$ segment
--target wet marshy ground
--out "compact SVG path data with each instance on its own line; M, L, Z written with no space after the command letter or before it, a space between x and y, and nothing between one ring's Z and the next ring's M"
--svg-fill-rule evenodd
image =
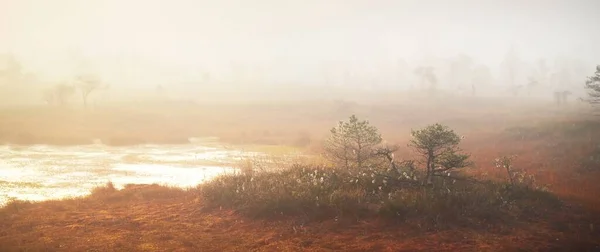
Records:
M10 198L33 201L82 196L90 193L91 188L111 182L118 188L122 187L126 184L157 184L182 187L192 187L219 174L233 171L233 167L243 159L252 156L261 155L256 152L247 152L223 147L216 142L202 142L194 141L190 144L180 145L146 145L115 147L100 144L77 146L59 146L37 145L26 146L6 145L0 146L0 205L4 205Z

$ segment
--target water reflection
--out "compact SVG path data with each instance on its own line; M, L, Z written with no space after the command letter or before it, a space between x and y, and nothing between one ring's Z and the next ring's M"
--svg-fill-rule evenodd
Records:
M192 187L219 174L234 171L231 167L239 159L252 155L261 155L258 153L229 150L197 141L186 145L144 145L129 147L112 147L99 144L80 146L63 147L42 145L26 146L0 146L0 205L4 204L11 198L34 201L88 195L93 187L100 186L111 180L116 188L121 188L126 184L146 184L155 183L165 185L184 187Z

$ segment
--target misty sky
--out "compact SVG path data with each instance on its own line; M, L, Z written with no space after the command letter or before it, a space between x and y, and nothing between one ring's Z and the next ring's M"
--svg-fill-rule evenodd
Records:
M477 61L497 68L511 43L516 45L523 59L553 58L562 54L584 59L590 64L600 63L600 38L600 1L594 0L545 0L476 1L330 0L236 0L137 0L0 0L0 52L14 53L28 69L50 79L59 79L85 68L86 64L103 64L103 68L93 70L117 78L128 75L146 76L151 79L201 78L202 72L225 73L243 65L253 65L252 71L257 75L266 72L276 72L280 75L272 78L295 79L309 72L318 72L324 66L344 65L352 69L370 69L395 62L401 57L413 63L430 56L449 57L464 51ZM131 62L137 64L135 69L128 67Z

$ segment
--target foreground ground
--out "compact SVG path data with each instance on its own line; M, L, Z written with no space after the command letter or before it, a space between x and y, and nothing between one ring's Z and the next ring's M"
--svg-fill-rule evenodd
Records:
M456 102L452 106L426 105L419 106L383 105L364 106L348 104L323 105L251 106L208 107L186 112L187 107L176 109L157 108L153 110L130 108L119 113L114 110L80 111L42 111L30 109L25 111L1 113L0 128L5 140L75 142L93 137L112 139L128 137L130 141L160 141L169 138L196 136L203 133L215 135L232 142L296 144L308 151L317 151L320 139L335 122L353 112L368 119L382 130L384 138L390 142L405 144L409 130L437 121L447 124L466 137L461 147L473 154L474 166L464 172L480 179L500 180L505 178L502 170L495 168L493 160L503 155L517 155L514 166L535 176L537 184L545 186L566 203L562 209L532 209L542 217L487 228L475 229L463 227L441 230L425 230L410 228L399 223L389 223L376 219L307 221L300 217L273 216L269 219L250 219L227 209L205 209L197 190L186 191L155 186L132 186L122 191L114 191L109 188L99 189L89 198L35 203L16 202L0 210L0 246L3 250L122 251L296 251L517 251L598 251L600 247L600 199L596 196L600 190L600 123L581 116L546 108L541 105L498 104L482 103L475 106ZM411 157L409 150L400 150L398 156Z
M580 216L574 216L573 208L551 220L536 220L529 223L510 223L501 228L476 230L459 228L442 231L426 231L407 228L400 224L387 223L374 219L358 221L331 220L303 223L302 218L286 218L275 216L269 220L249 219L227 210L204 211L193 192L187 192L154 186L128 188L124 191L112 193L110 197L103 197L104 192L86 199L47 202L34 204L12 204L0 214L0 243L4 251L226 251L417 251L515 251L520 250L591 251L598 246L598 233L590 231L588 223L583 223Z

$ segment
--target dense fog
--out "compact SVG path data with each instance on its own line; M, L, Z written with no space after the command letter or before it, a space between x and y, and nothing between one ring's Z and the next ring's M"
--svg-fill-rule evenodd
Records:
M600 6L598 1L387 1L383 0L363 1L272 1L268 0L252 1L77 1L73 0L35 1L0 0L0 87L3 104L44 104L44 92L59 85L76 85L81 76L91 76L102 84L89 97L96 103L133 100L235 101L240 100L260 100L276 97L280 99L341 99L356 91L360 97L367 90L377 93L406 90L444 90L451 94L526 96L551 98L552 92L568 90L577 96L585 95L583 88L586 77L593 73L600 57L600 34L595 26L600 22L600 16L595 13Z

